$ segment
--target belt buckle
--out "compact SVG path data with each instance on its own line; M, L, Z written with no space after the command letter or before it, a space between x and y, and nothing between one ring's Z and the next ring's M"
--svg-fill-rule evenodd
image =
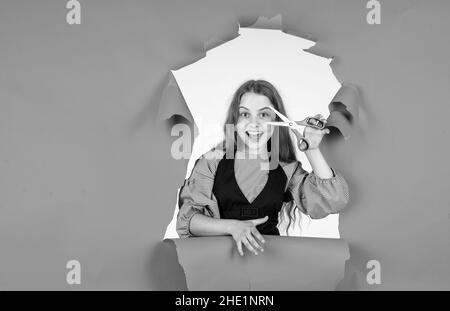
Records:
M241 207L240 211L241 217L253 217L257 218L259 214L259 208L251 207Z

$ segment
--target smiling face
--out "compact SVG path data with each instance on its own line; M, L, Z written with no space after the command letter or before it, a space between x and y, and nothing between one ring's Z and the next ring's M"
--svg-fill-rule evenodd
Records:
M267 142L273 134L274 130L273 126L266 125L265 123L276 119L276 114L268 107L273 107L268 97L259 94L248 92L242 95L239 108L239 118L236 125L236 130L238 134L238 138L245 143L249 150L256 151L266 151Z

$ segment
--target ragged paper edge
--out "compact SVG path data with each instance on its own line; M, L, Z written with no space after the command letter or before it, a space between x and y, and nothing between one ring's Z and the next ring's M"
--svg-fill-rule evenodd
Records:
M159 106L157 120L166 121L176 115L183 117L191 123L194 124L194 120L192 115L187 105L183 95L180 89L172 72L170 72L167 79L167 82L162 94Z
M343 82L341 87L329 105L329 110L330 114L327 120L328 127L336 128L345 139L349 139L359 119L359 106L361 101L361 97L355 84ZM181 91L171 71L160 101L157 120L162 121L167 121L175 116L179 116L187 120L190 124L195 126L195 122ZM280 30L288 34L304 39L310 40L311 36L303 37L296 30L283 29L281 13L270 18L263 16L259 16L255 22L246 28L265 29ZM203 43L204 57L208 56L206 52L227 42L232 40L238 36L239 27L222 37L214 36ZM184 66L186 66L199 60L196 59ZM330 59L330 67L333 68L332 59ZM346 111L340 108L345 105ZM175 125L177 121L172 120ZM304 51L309 52L309 48ZM325 57L320 55L316 56Z
M259 16L255 22L249 26L243 27L245 28L262 29L281 30L282 26L282 20L281 13L271 18L264 16ZM223 44L232 40L239 36L239 28L242 27L240 24L236 24L237 28L233 30L235 32L223 37L215 36L205 41L203 46L205 53L205 58L208 51L212 49L216 48Z
M327 120L327 127L333 127L339 130L339 131L345 139L349 139L359 120L359 108L361 101L360 93L355 85L348 83L343 83L331 102L328 107L330 112L330 114Z
M166 121L177 115L184 118L193 124L195 123L192 115L181 91L172 72L170 71L159 103L157 121ZM203 45L204 54L199 59L195 59L181 67L184 67L193 63L206 56L208 51L217 47L239 36L239 24L236 24L234 28L228 33L223 36L214 36L206 40ZM245 28L274 29L281 29L282 18L280 14L279 14L272 18L268 18L264 16L259 16L256 22Z
M270 18L269 18L265 16L259 16L255 22L251 25L245 28L263 29L282 30L282 18L281 14L278 14L274 16Z
M357 88L354 84L343 82L341 87L338 91L329 105L329 110L330 114L327 120L328 127L336 128L339 132L346 140L349 139L353 131L359 120L359 108L361 101L361 97ZM307 39L316 42L310 34L304 35L295 30L283 29L281 14L278 14L271 18L267 18L266 16L259 16L255 22L248 28L267 29L280 30L286 33L303 39ZM314 49L315 44L310 49L306 49L303 51L322 57L330 59L330 67L332 68L333 57L329 57L315 54Z
M151 276L155 281L155 286L156 290L161 290L165 291L169 290L173 291L188 290L186 282L187 279L185 274L185 270L183 266L181 266L175 242L169 239L164 239L163 241L159 242L153 250L153 254L150 272Z
M292 284L280 289L267 282L267 271L272 271L275 278L280 271L281 267L272 258L273 254L267 253L260 253L259 258L245 250L244 258L238 255L234 242L230 236L219 236L215 237L201 237L186 239L166 239L175 249L177 259L184 272L188 290L266 290L272 291L281 290L336 290L344 279L346 266L350 258L349 245L342 239L302 238L288 238L276 236L266 236L266 241L277 244L277 248L285 248L290 255L293 250L297 252L291 266L284 265L282 268L292 273L284 274L288 277L283 279L283 284ZM337 263L331 279L329 275L324 275L324 271L332 266L323 261L319 263L308 257L309 252L304 253L314 244L318 257ZM328 243L332 243L333 252L323 246ZM218 252L210 251L217 247L221 248ZM193 266L202 266L204 269L194 269ZM298 265L298 261L310 266ZM296 277L296 273L302 274L302 278ZM316 265L323 265L322 269ZM265 284L262 289L260 284ZM201 263L197 260L201 257ZM293 243L297 247L292 247Z

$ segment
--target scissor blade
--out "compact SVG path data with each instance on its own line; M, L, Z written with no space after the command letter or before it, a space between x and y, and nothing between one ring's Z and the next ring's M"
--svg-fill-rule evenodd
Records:
M265 124L279 126L284 126L288 127L291 125L287 124L289 123L276 121L274 122L265 122Z
M278 126L283 126L288 127L294 130L302 131L302 128L298 125L295 123L277 122L266 122L265 124L273 125Z
M290 120L285 116L279 112L274 108L269 106L270 109L274 111L279 118L285 122L291 123L290 122L292 121Z

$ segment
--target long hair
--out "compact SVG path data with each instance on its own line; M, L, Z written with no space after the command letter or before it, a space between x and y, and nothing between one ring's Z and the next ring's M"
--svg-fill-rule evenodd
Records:
M242 96L246 93L249 92L266 96L270 101L274 108L284 115L286 115L286 113L282 99L276 88L270 83L264 80L249 80L242 84L235 92L228 110L223 130L226 138L231 133L227 133L227 125L232 125L234 129L239 119L239 108ZM272 143L276 144L279 154L279 160L288 163L296 161L295 150L289 132L289 128L285 127L276 127L274 133L267 143L267 149L270 153ZM287 197L283 206L284 210L281 211L281 219L285 220L285 213L288 217L288 224L286 230L286 234L288 234L288 228L295 223L296 217L295 211L297 207L292 198ZM224 148L229 152L228 148L233 148L232 152L235 153L237 146L237 132L233 130L234 134L233 145L229 147L227 138L222 144ZM278 138L278 141L272 141L272 137ZM282 120L277 117L277 122ZM275 134L278 129L278 135Z

